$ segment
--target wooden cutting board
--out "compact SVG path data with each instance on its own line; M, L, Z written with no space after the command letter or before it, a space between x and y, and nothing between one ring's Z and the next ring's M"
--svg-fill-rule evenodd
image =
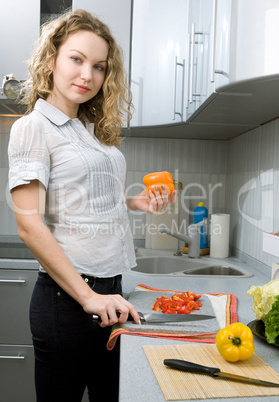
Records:
M215 345L192 344L188 345L154 346L143 346L144 351L160 386L166 400L184 400L214 398L248 397L259 396L279 396L279 388L261 386L211 377L207 375L190 373L172 369L164 365L164 359L181 359L204 365L214 367L218 367L221 371L260 379L272 382L279 383L279 374L275 371L255 353L250 359L234 363L230 363L224 360L218 351Z

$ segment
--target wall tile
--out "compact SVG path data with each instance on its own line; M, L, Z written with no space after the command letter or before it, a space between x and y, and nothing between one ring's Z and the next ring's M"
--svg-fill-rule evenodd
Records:
M279 118L229 141L218 141L177 139L135 138L129 137L125 138L120 147L126 158L127 164L127 174L126 183L127 195L135 195L144 189L142 179L145 174L155 171L166 170L171 171L174 176L183 183L181 203L182 209L181 217L189 223L193 221L192 213L199 201L204 201L205 205L209 209L209 213L226 212L230 214L230 243L231 247L269 266L276 258L262 252L262 238L263 230L279 231ZM0 118L0 184L2 191L7 183L7 170L8 166L7 151L10 127L17 118ZM0 200L0 234L18 234L13 213L5 200L3 190ZM146 224L146 214L138 212L128 214L135 239L144 240Z
M202 141L202 159L201 172L209 171L207 172L212 173L219 174L217 173L225 174L227 170L227 150L229 142L225 141Z
M262 252L262 245L263 231L275 231L279 223L279 210L278 206L279 196L278 158L279 154L279 119L277 119L230 141L228 151L228 173L226 179L226 203L229 207L231 218L231 246L261 262L270 265L277 258Z
M125 138L120 146L120 150L125 154L127 165L128 170L133 171L149 172L169 170L169 149L168 145L169 143L167 139L159 139L137 138Z

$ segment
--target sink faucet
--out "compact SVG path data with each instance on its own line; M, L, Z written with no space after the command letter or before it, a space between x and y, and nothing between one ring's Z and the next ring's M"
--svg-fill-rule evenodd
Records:
M200 256L200 237L199 224L193 224L188 226L188 235L178 232L169 228L165 225L161 223L158 227L158 232L162 234L165 233L187 243L188 243L188 257L193 258L199 258Z

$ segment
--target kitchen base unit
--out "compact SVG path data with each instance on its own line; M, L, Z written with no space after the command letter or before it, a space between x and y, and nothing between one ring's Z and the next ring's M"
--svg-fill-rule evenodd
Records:
M1 375L0 379L1 399L4 402L17 402L22 401L35 402L34 373L34 356L33 347L30 345L0 345L0 369Z
M32 291L38 274L37 270L13 269L0 269L0 303L1 307L0 312L0 370L1 374L0 378L1 400L4 402L15 402L22 401L35 402L34 371L34 354L31 333L29 327L29 307ZM10 264L7 261L7 268Z

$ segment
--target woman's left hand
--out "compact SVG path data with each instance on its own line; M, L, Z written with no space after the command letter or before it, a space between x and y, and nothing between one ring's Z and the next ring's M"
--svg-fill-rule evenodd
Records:
M168 204L174 203L176 198L176 193L174 190L169 196L164 184L161 187L162 193L156 186L154 193L150 190L148 196L145 190L135 196L127 198L127 205L130 210L140 210L152 214L163 212Z

